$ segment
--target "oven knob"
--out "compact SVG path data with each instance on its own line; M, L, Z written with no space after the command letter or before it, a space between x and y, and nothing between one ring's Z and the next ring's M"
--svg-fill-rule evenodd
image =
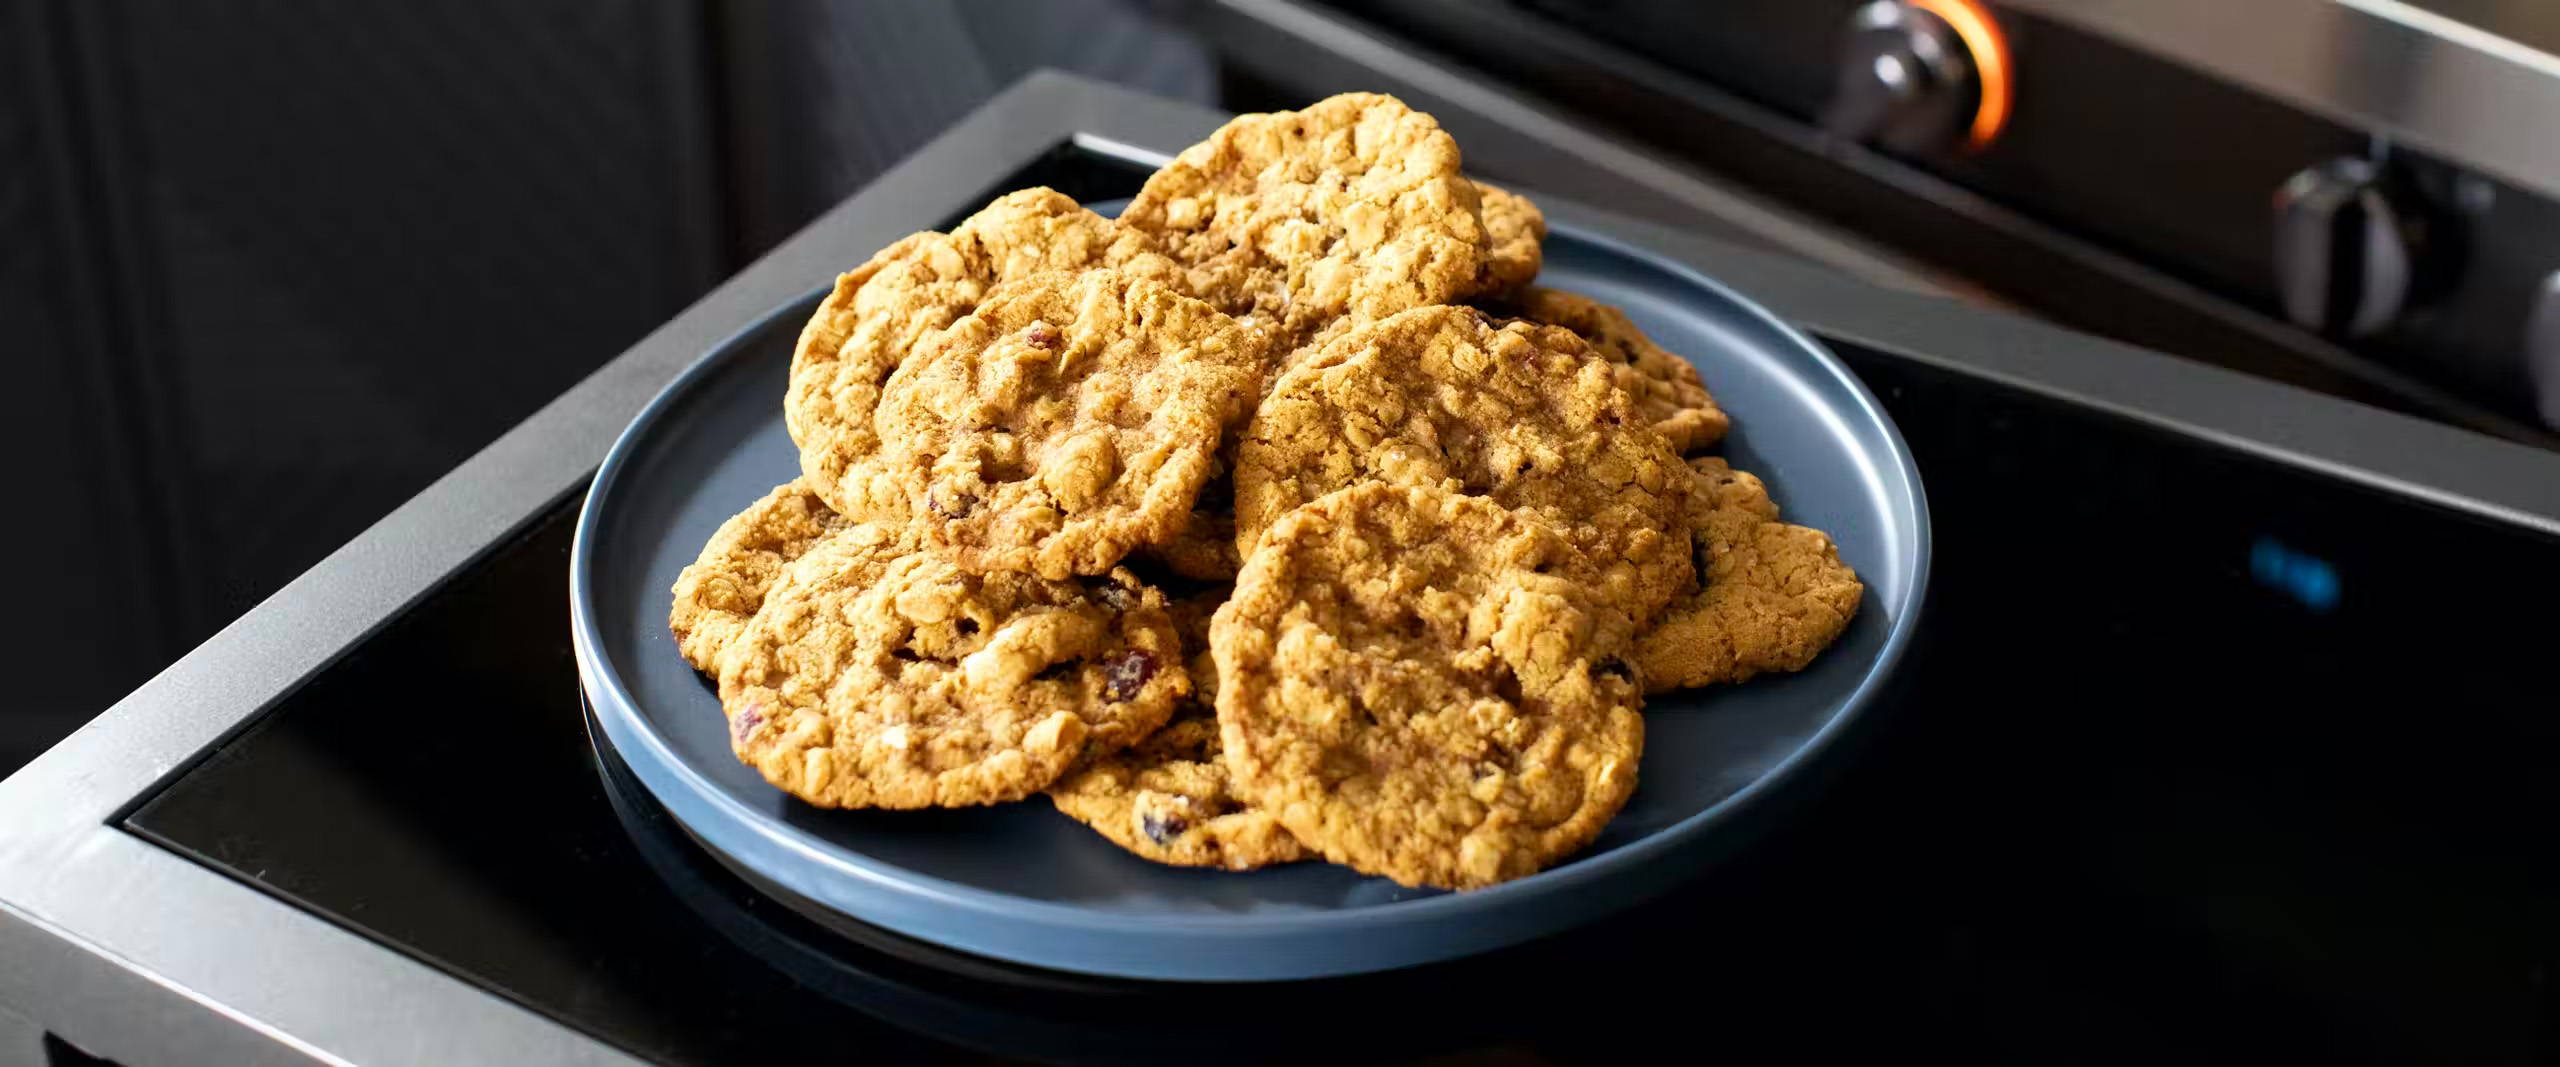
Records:
M2337 336L2362 337L2384 330L2446 274L2431 262L2443 242L2430 233L2432 221L2417 196L2394 181L2380 164L2368 159L2340 158L2299 171L2279 188L2274 199L2274 266L2281 303L2289 319L2304 327Z
M2528 377L2534 390L2537 411L2547 426L2560 430L2560 270L2555 270L2544 278L2537 290L2527 324L2525 343Z
M1821 121L1832 135L1860 142L1872 142L1903 153L1924 154L1961 142L1977 149L1989 143L2007 117L2006 46L1989 14L1971 0L1874 0L1854 11L1844 40L1833 98Z

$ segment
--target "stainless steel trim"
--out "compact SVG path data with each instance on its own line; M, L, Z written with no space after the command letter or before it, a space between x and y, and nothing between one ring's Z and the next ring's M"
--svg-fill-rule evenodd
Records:
M2560 57L2395 0L1998 0L2004 6L2098 35L2165 58L2544 195L2560 197L2560 138L2550 134L2560 122ZM2037 57L2021 54L2017 62L2031 65Z
M33 1020L0 1007L0 1067L48 1067L43 1043L46 1031Z
M2549 424L2560 428L2560 269L2545 276L2537 287L2532 312L2528 319L2523 346L2529 380L2533 386L2538 413Z
M1078 130L1099 146L1187 144L1217 125L1216 114L1054 74L1020 84L561 397L63 743L0 784L0 1004L98 1052L128 1063L628 1063L632 1058L576 1030L112 826L115 814L472 560L493 541L581 483L634 412L686 364L740 323L926 221L968 206L981 190L956 176L1005 175ZM2560 457L1927 296L1883 290L1820 266L1557 203L1550 212L1657 249L1752 296L1802 326L1939 366L2114 412L2163 428L2521 526L2560 534ZM1533 132L1502 134L1515 154L1541 150Z

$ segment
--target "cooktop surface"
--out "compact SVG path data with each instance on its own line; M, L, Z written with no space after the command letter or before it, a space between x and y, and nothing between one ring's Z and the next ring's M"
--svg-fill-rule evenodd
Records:
M1345 981L1199 988L1067 978L955 955L886 934L848 938L765 898L697 846L590 745L568 646L565 571L576 498L563 500L126 816L128 829L638 1055L683 1064L793 1056L1059 1060L1307 1056L1393 1061L1501 1055L1514 1062L1632 1057L1669 1037L1722 1051L1821 1056L1939 1047L2002 1060L2152 1061L2162 1056L2534 1062L2554 1053L2560 892L2540 813L2556 810L2545 628L2504 624L2521 606L2560 604L2551 540L1846 343L1830 342L1899 420L1927 480L1939 545L1926 632L1875 734L1785 826L1685 890L1604 924L1485 959Z

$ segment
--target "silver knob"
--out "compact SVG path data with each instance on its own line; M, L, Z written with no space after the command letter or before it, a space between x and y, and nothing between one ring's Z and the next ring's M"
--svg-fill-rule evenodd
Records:
M2534 391L2538 414L2547 426L2560 430L2560 270L2555 270L2544 278L2537 290L2527 324L2524 348L2528 375Z
M1852 140L1877 143L1905 153L1925 153L1950 145L1971 121L1980 98L1971 52L1954 28L1937 15L1896 0L1874 0L1853 13L1842 47L1834 96L1821 122L1829 133Z

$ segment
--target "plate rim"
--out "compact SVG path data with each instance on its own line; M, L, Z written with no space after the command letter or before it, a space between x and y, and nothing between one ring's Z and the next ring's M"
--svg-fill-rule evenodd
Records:
M1748 783L1702 810L1610 851L1482 889L1434 894L1348 909L1257 914L1224 912L1151 915L1144 922L1148 932L1236 942L1354 933L1497 911L1517 902L1604 885L1696 844L1799 778L1869 714L1914 640L1926 602L1932 561L1932 526L1924 483L1906 441L1873 393L1830 351L1750 298L1686 264L1591 228L1564 223L1551 233L1645 265L1696 288L1814 367L1843 390L1859 423L1879 430L1893 478L1884 498L1910 510L1909 531L1887 530L1891 553L1908 557L1910 576L1884 643L1834 715L1803 742ZM592 578L602 522L626 464L687 395L785 317L804 313L831 284L812 287L722 337L665 384L617 435L589 482L578 516L568 567L572 645L580 675L608 738L668 811L744 864L755 861L724 842L730 832L744 833L888 895L890 904L954 909L972 919L1092 933L1126 934L1130 919L1081 905L1029 898L959 883L847 850L748 807L679 756L637 709L639 703L606 661ZM757 862L756 869L822 903L838 907L841 894L816 891ZM948 938L847 908L847 915L947 945ZM958 949L1070 970L1085 968L954 945ZM669 798L650 769L669 772L686 795ZM1348 967L1337 974L1404 966L1404 962ZM1521 935L1462 950L1462 954L1536 935ZM647 761L630 759L634 743L648 754ZM695 813L723 824L702 826ZM1089 973L1134 974L1139 972L1105 969ZM1291 967L1273 974L1310 973Z

